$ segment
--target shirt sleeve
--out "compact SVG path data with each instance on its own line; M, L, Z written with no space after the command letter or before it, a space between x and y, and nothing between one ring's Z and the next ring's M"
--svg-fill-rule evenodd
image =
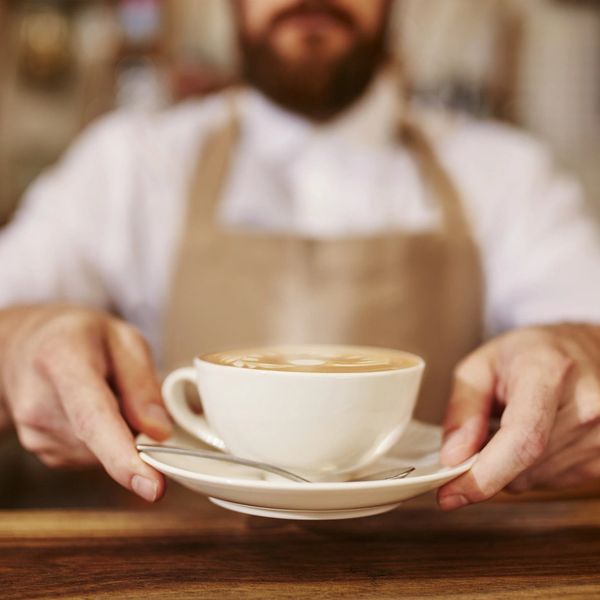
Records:
M103 273L102 264L105 253L102 247L103 228L107 226L106 219L105 200L108 196L107 170L104 165L110 127L104 122L89 128L66 154L59 164L41 176L28 190L12 222L0 231L0 308L31 303L66 302L79 303L99 308L110 305L110 296Z
M559 172L551 156L542 145L524 135L508 132L495 157L490 156L487 172L487 197L482 190L479 200L486 198L495 206L480 206L478 234L486 280L486 317L488 334L494 335L516 327L563 322L583 322L600 323L600 231L598 222L587 204L579 184L573 179Z

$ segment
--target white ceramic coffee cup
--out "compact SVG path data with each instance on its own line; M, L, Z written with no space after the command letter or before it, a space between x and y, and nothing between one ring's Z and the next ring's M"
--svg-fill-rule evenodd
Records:
M168 375L163 384L163 395L168 411L179 426L212 447L243 457L280 466L315 479L328 480L341 480L385 454L398 440L412 416L425 364L421 357L395 350L377 349L378 353L409 360L415 364L390 370L365 372L307 372L252 369L213 363L200 357L194 359L194 367L181 368ZM197 384L204 414L197 414L190 408L185 395L185 382ZM316 350L343 353L374 349L349 346L295 346L293 350L304 353Z

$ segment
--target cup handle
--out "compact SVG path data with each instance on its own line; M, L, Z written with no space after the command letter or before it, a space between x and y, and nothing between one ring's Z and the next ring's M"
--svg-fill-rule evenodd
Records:
M198 438L210 446L222 451L226 450L225 443L212 429L204 416L194 413L189 406L185 394L185 383L190 382L196 385L197 381L196 370L191 367L184 367L174 371L167 376L162 385L162 393L167 409L177 424L189 433Z

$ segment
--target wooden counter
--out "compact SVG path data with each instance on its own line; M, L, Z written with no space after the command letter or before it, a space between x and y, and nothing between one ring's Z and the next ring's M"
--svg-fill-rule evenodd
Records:
M301 523L246 517L217 508L200 497L193 508L179 509L155 507L149 510L39 511L0 511L0 593L5 600L48 598L240 598L426 598L501 598L600 597L600 500L488 503L444 515L427 499L414 501L387 515L352 521Z

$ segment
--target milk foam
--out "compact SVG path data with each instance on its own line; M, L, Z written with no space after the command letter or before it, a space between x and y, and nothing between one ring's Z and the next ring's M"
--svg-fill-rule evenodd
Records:
M419 363L413 356L392 352L386 355L385 350L355 348L351 347L271 347L244 350L235 350L211 354L201 358L209 362L238 368L273 371L339 373L387 371L413 367Z

